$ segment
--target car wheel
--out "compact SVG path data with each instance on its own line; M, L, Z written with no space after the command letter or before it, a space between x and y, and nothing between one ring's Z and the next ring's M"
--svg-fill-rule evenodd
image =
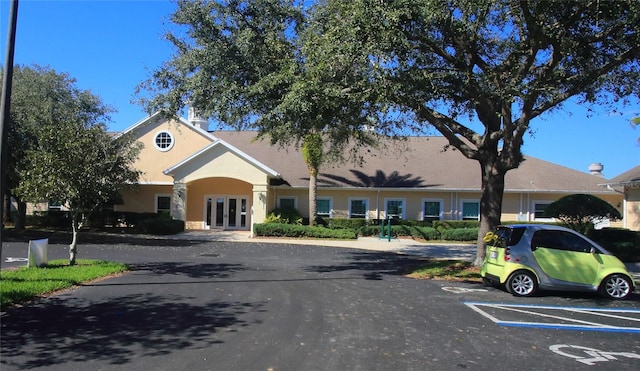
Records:
M485 277L482 277L482 280L485 287L496 287L496 283L490 280Z
M532 273L525 271L516 271L510 275L506 282L506 288L508 292L515 296L530 296L534 294L537 290L537 281L535 277Z
M600 291L602 295L610 299L624 299L631 293L632 289L632 285L628 277L618 274L614 274L605 278L602 282L600 286Z

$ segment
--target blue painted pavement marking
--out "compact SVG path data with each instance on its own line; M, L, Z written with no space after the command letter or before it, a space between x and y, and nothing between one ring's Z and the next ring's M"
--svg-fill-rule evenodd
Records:
M464 301L463 304L500 326L587 331L617 332L626 333L640 333L640 309L630 308L598 308L517 304L491 303Z

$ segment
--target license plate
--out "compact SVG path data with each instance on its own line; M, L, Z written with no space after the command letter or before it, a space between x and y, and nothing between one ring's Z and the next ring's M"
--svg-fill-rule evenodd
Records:
M490 258L495 260L496 259L497 259L498 254L496 250L492 251L490 253Z

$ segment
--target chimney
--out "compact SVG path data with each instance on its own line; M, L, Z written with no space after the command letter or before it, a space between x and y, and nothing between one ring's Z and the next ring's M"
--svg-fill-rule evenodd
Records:
M196 127L208 132L209 124L207 119L202 117L199 113L193 106L189 106L188 109L188 119L189 123Z
M604 177L603 173L602 175L603 165L600 163L591 163L593 164L589 165L589 172L593 175L601 177Z

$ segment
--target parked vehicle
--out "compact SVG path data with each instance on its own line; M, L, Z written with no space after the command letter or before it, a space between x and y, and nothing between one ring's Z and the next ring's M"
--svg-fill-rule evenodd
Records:
M497 227L496 231L487 233L484 239L487 243L486 254L481 270L481 275L486 284L502 287L515 296L532 296L540 289L599 292L604 296L611 299L623 299L633 292L635 284L633 279L621 261L596 243L581 234L567 228L551 225L522 224Z

